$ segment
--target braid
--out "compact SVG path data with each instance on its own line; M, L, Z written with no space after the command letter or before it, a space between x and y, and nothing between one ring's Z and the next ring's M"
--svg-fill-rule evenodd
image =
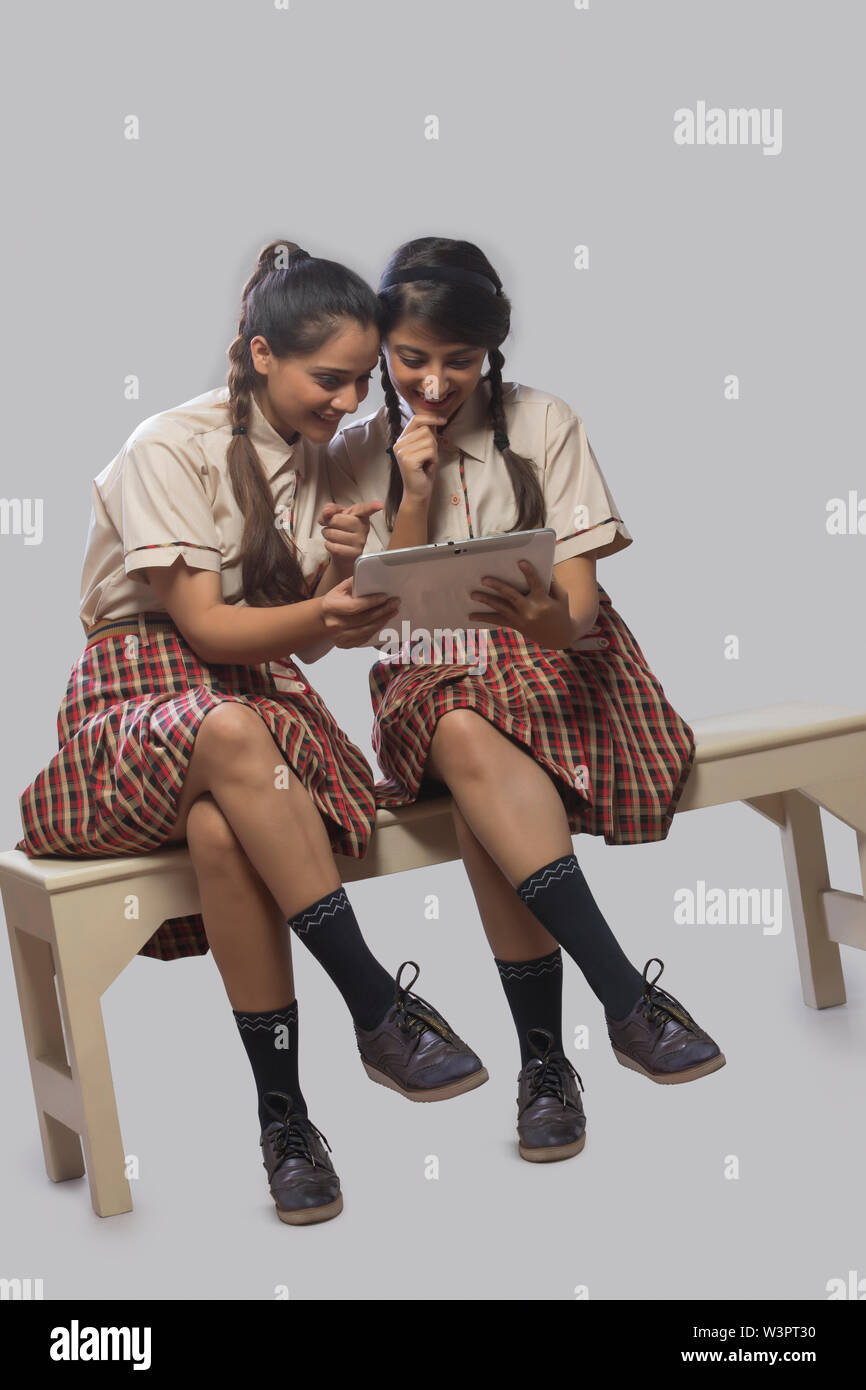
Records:
M403 430L403 421L397 393L389 375L384 354L380 354L380 370L383 389L388 416L389 434L389 445L392 449ZM403 494L403 482L399 466L392 454L388 491L385 510L385 523L388 530L392 532Z
M530 460L516 454L511 448L506 426L502 385L502 370L505 360L501 351L497 347L488 350L489 371L484 379L490 383L490 398L489 419L492 426L495 447L503 456L512 486L517 507L517 530L528 530L543 526L545 521L545 507L543 495L536 470Z
M299 549L290 535L275 524L274 499L269 479L248 431L261 389L267 399L267 379L256 370L251 345L255 338L264 339L273 359L282 360L315 352L346 323L379 328L380 306L374 291L354 272L336 262L316 257L285 237L263 247L243 291L237 334L228 351L228 414L233 433L226 454L230 483L245 520L241 545L243 598L249 606L267 607L288 604L310 597Z
M485 378L490 388L489 419L495 447L503 457L515 498L518 529L525 530L544 525L545 507L538 466L531 460L518 455L511 447L506 424L502 375L505 358L499 348L510 332L511 306L499 275L481 249L471 242L439 237L420 237L403 244L392 254L381 278L379 298L382 307L380 333L384 342L402 320L419 321L437 340L485 348L490 366ZM388 411L392 447L403 428L395 391L382 359L382 379ZM397 464L393 464L385 516L391 530L402 495L402 481ZM453 281L436 273L441 270L464 271L476 277L468 282ZM392 278L394 272L417 272L411 281ZM426 284L423 271L431 270Z
M293 540L290 551L278 534L274 521L274 505L270 484L247 431L232 436L226 455L233 492L245 519L241 544L243 593L248 605L263 607L292 603L310 595ZM229 368L227 382L229 390L228 411L232 427L249 425L252 415L253 388L256 376L245 330L246 312L243 308L237 335L228 349ZM268 246L261 254L257 268L244 291L244 302L250 290L273 268L266 263L273 248ZM286 242L279 245L285 251Z

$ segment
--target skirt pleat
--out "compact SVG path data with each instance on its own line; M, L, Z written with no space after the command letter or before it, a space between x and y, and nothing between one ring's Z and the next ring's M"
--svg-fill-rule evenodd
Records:
M665 839L695 760L695 741L692 729L671 706L635 638L599 584L599 612L592 635L568 651L552 651L527 640L510 627L491 629L487 635L486 670L473 672L467 664L417 665L378 661L370 670L370 687L375 719L372 742L384 777L375 787L377 806L391 810L443 789L425 778L425 766L436 723L443 714L457 708L472 709L526 749L553 777L564 803L572 832L602 836L608 844L621 845Z
M363 858L375 825L373 773L362 752L348 739L299 669L284 665L276 679L267 665L204 664L177 630L146 629L146 642L123 636L107 636L87 647L72 669L57 719L58 751L19 798L24 837L15 846L32 857L47 855L97 857L150 851L167 842L177 818L177 804L202 718L218 705L229 700L253 708L259 714L325 820L334 852ZM139 953L167 961L209 950L201 914L165 920Z

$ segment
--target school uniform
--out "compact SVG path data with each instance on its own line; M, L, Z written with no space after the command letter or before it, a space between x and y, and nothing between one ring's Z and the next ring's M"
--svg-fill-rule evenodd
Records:
M200 723L209 710L228 700L256 709L324 818L335 851L363 858L375 821L373 775L365 756L347 738L290 656L274 664L206 664L191 650L147 582L143 567L172 564L179 553L190 567L219 573L223 601L245 607L241 573L243 516L232 491L226 455L232 436L225 385L145 420L92 484L92 507L81 581L80 616L88 643L72 670L57 722L59 751L20 796L24 838L15 846L30 855L102 856L152 850L163 844L176 822L178 801ZM330 560L316 519L330 496L324 450L301 437L290 446L269 423L253 399L248 431L273 492L275 524L289 547L293 540L306 581L314 589ZM202 918L199 914L164 922L140 952L163 960L208 951Z
M664 839L695 759L694 732L670 704L633 635L600 583L596 625L566 651L547 649L505 626L488 630L486 671L474 675L466 665L405 665L379 660L370 669L370 688L375 718L372 743L385 779L375 785L377 804L388 809L408 804L434 788L423 772L438 717L455 708L472 708L518 742L555 778L574 833L602 835L607 843L620 845ZM512 449L535 464L546 503L546 525L556 530L555 564L582 553L601 558L618 553L633 541L601 470L580 418L562 399L518 383L503 383L506 426ZM464 539L517 530L516 506L506 465L494 445L489 416L490 385L482 379L440 436L439 462L429 509L429 542ZM387 497L390 470L388 418L384 404L377 412L344 428L327 448L333 498L344 505ZM373 514L367 552L386 549L389 539L383 512ZM404 424L412 417L409 406L401 401Z

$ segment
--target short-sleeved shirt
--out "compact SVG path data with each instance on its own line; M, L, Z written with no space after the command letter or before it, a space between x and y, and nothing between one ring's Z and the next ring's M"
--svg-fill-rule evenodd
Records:
M556 530L555 564L584 553L601 559L633 543L590 445L583 422L564 400L540 390L512 382L503 384L503 400L507 432L512 450L535 464L545 504L545 525ZM517 530L517 507L508 470L494 443L489 416L490 386L482 379L440 435L438 467L429 510L429 541L459 540ZM328 471L334 500L345 505L376 499L386 502L391 466L387 410L383 404L377 412L345 427L328 445ZM389 539L383 511L373 514L366 553L388 548ZM410 407L400 398L404 424L412 417Z
M140 424L111 463L93 480L91 513L82 574L80 617L86 632L99 622L164 611L143 572L146 567L171 565L180 553L189 567L219 573L224 603L243 604L241 543L245 518L234 496L226 455L232 437L226 385L151 417ZM317 519L325 502L331 500L324 447L300 437L290 445L270 423L253 397L248 431L273 493L274 523L290 550L292 540L306 580L314 587L330 560Z

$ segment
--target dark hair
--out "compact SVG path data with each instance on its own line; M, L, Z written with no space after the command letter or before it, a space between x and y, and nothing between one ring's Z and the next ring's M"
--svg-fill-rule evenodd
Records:
M531 529L544 524L545 512L543 496L533 462L512 451L506 429L502 389L502 370L505 360L500 348L510 332L511 303L503 292L501 279L483 252L471 242L425 236L405 243L394 252L382 275L383 282L392 271L431 266L454 267L484 275L496 285L495 293L478 285L432 280L418 280L379 289L379 298L382 305L381 330L383 338L403 317L422 320L436 338L486 348L490 366L483 379L490 383L489 419L496 448L502 454L513 488L518 514L517 530ZM392 448L404 428L397 394L382 353L380 364ZM403 492L402 475L393 457L384 517L389 530L393 529Z
M232 427L250 424L252 395L260 377L253 364L250 343L255 336L264 336L275 358L314 353L347 319L379 328L380 306L373 289L351 270L336 262L314 257L291 241L282 240L265 246L243 291L237 335L228 349L228 407ZM226 452L232 489L245 518L242 540L242 582L244 597L250 606L275 606L310 597L294 543L291 549L276 531L272 490L249 433L234 435Z

